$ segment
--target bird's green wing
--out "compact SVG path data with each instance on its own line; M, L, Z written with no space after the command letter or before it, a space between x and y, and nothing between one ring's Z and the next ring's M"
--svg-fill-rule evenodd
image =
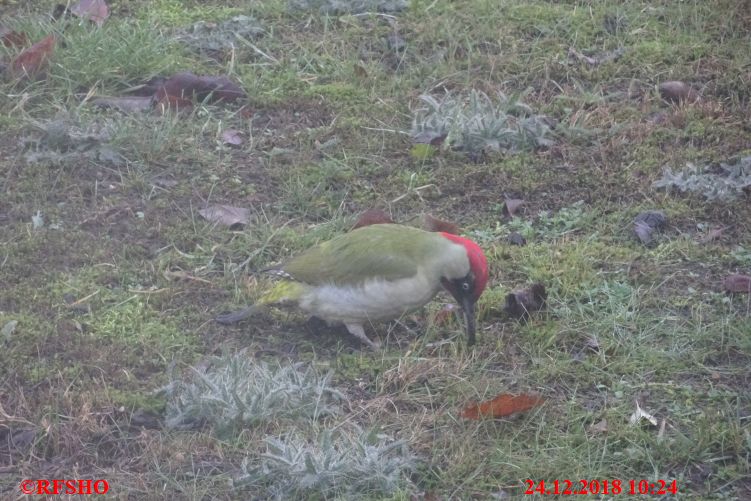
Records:
M439 234L426 232L416 228L392 224L378 224L361 228L322 243L293 258L273 271L280 272L296 280L313 285L332 283L342 285L357 284L375 277L392 280L414 276L417 272L418 264L433 252L437 251L444 242Z

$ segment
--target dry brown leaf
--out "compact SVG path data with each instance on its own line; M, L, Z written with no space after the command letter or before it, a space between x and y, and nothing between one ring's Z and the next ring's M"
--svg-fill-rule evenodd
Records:
M506 199L503 206L502 210L504 215L508 217L513 217L518 209L526 202L522 199Z
M380 209L372 208L363 212L359 217L352 229L353 230L366 226L377 224L394 224L394 222L388 214Z
M455 235L459 235L460 231L459 227L454 223L436 218L428 213L423 216L423 226L426 231L435 232L442 232Z
M506 301L504 309L510 317L520 319L527 319L531 313L538 312L544 308L547 297L547 293L544 285L540 283L536 283L527 288L516 290L506 296Z
M249 222L250 210L246 208L241 208L225 205L218 204L216 205L212 205L198 211L200 215L209 221L225 225L230 227L234 225L244 225Z
M18 74L33 75L45 68L51 55L54 51L56 41L56 37L51 34L35 44L21 52L11 63L11 69Z
M658 87L659 92L662 98L671 103L679 103L684 102L693 103L699 100L700 98L699 94L687 84L681 81L668 81L660 84Z
M70 8L70 12L76 16L93 22L101 27L109 16L109 8L104 0L78 0L80 1Z
M542 404L544 400L541 396L530 394L522 394L518 395L510 394L500 394L491 400L480 403L473 402L466 406L462 412L461 416L468 419L495 418L502 417L526 411Z
M733 274L725 277L723 284L725 291L733 293L751 293L751 276L739 274Z
M189 72L181 72L174 75L165 81L157 90L155 94L156 99L160 102L167 98L191 101L195 99L202 101L208 98L209 102L227 101L228 102L247 97L245 91L225 76L199 76Z

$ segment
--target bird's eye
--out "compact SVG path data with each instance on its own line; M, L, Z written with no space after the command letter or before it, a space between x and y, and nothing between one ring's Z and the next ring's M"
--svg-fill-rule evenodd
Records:
M470 286L469 282L466 282L466 281L462 283L462 288L464 291L468 291L470 290Z

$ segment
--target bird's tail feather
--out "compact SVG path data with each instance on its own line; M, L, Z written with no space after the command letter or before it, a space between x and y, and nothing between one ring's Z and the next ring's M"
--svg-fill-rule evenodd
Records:
M226 325L229 325L237 323L249 317L256 315L264 309L264 305L255 304L246 307L241 310L236 311L219 315L214 319L219 323Z
M220 315L216 317L216 321L222 324L229 325L237 323L262 311L269 305L286 303L298 300L305 290L305 285L298 282L287 280L279 281L254 304L246 307L241 310Z

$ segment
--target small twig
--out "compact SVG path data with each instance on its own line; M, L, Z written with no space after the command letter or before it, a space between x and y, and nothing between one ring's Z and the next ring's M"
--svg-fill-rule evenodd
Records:
M86 296L71 303L66 306L70 307L74 307L81 304L85 302L89 299L98 294L99 294L100 290L98 288L96 291Z

